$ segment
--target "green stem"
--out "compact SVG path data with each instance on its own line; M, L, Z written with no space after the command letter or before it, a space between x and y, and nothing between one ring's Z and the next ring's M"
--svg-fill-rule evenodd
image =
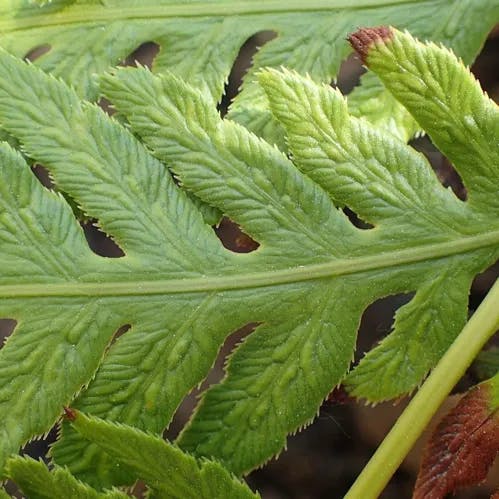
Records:
M345 499L372 499L377 498L444 400L487 341L495 332L499 326L499 281L498 279L479 307L412 400L361 473L345 497Z

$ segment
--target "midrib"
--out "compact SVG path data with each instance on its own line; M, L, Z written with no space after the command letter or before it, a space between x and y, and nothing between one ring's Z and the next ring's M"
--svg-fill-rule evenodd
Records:
M117 282L74 282L51 284L47 283L37 284L0 285L0 298L33 297L106 297L129 296L162 295L186 293L226 291L283 285L339 276L356 274L374 270L379 270L461 254L487 247L499 250L499 229L487 233L458 239L441 243L428 244L402 250L383 252L376 255L335 260L323 263L300 266L278 270L267 270L263 272L252 272L236 274L232 272L224 276L211 276L181 279L140 281L129 280Z
M212 3L199 1L186 4L182 3L160 6L129 7L71 6L62 11L41 15L36 13L32 16L21 17L14 19L7 17L9 13L3 13L4 20L0 20L0 33L5 32L58 25L79 24L108 22L123 20L143 20L177 18L181 17L188 18L219 16L248 15L313 12L343 9L353 10L369 8L380 8L403 4L424 4L432 0L358 0L354 2L350 0L269 0L251 1L242 1Z

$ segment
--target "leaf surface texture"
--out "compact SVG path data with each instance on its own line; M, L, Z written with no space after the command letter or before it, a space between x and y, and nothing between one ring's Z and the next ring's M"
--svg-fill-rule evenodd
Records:
M133 470L134 475L143 480L151 487L148 497L187 499L231 498L236 499L259 499L259 495L254 493L245 485L224 469L219 463L203 459L198 461L193 457L183 452L177 447L164 441L161 437L155 437L127 426L107 422L94 417L89 417L75 410L71 425L85 438L95 443L112 457Z
M349 114L342 95L292 71L263 70L258 78L274 115L286 132L292 159L233 121L220 119L209 97L172 74L155 75L144 68L122 69L99 79L102 92L128 120L134 135L55 77L0 51L0 122L5 130L19 140L25 153L48 168L57 187L66 192L118 242L126 256L111 260L92 254L66 200L38 184L24 159L7 144L0 145L0 254L5 266L0 278L0 314L17 320L16 329L0 352L0 414L3 422L0 457L3 461L27 439L47 431L76 394L75 407L96 416L160 434L185 396L206 377L226 336L247 323L259 323L254 332L232 353L224 380L207 391L194 417L177 440L182 449L219 460L237 475L247 472L281 451L288 436L311 421L330 390L343 380L350 366L361 312L375 299L396 293L415 292L414 298L397 312L393 332L346 377L350 392L376 402L412 391L436 362L464 325L470 281L499 257L498 207L489 185L497 185L497 135L481 135L482 121L497 128L499 112L446 49L420 44L407 35L393 30L391 41L379 41L367 61L383 79L391 64L410 52L427 52L427 66L410 67L411 74L394 82L393 94L403 102L448 81L437 65L443 61L463 77L463 85L477 110L471 135L481 152L472 162L454 161L469 191L469 201L463 202L441 186L424 157L394 137ZM128 472L66 425L53 453L56 461L99 488L129 481ZM166 165L186 189L229 216L261 245L250 254L235 254L225 250L192 201L175 183ZM375 227L367 231L355 227L342 212L346 205ZM453 141L440 143L459 160L463 136L457 134ZM424 123L429 134L436 137L441 129L429 120ZM131 328L113 342L113 333L126 324Z
M154 62L154 72L171 71L218 102L223 94L225 83L239 51L248 38L264 31L273 31L277 36L262 47L254 57L252 67L244 80L242 90L231 106L229 116L270 141L282 144L283 132L272 119L264 94L255 81L255 74L260 68L286 66L321 82L331 82L338 74L341 62L348 54L347 34L361 26L387 24L408 29L419 38L439 41L449 46L469 63L478 52L488 32L499 20L499 4L494 0L365 0L354 2L339 0L290 1L278 0L253 1L211 0L188 2L177 0L55 0L40 7L26 0L5 0L0 8L0 44L21 58L39 48L45 51L35 62L43 68L73 85L81 96L95 98L98 92L92 74L103 72L119 63L144 42L155 41L161 48ZM393 98L373 75L362 77L366 82L352 92L349 105L357 116L362 115L407 140L418 128L411 116Z

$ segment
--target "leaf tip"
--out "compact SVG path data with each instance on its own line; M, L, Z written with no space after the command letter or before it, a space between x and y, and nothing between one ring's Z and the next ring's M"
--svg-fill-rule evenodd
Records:
M77 415L75 410L69 407L63 407L64 413L65 418L70 421L72 422L75 421Z
M353 33L348 36L348 40L352 47L359 55L363 63L366 63L366 59L370 48L376 43L380 41L385 41L391 39L393 36L393 31L390 27L384 26L378 26L380 27L368 28L362 28Z

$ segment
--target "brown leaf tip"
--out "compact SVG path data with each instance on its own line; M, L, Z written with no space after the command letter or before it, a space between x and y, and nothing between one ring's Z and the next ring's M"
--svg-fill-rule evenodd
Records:
M385 41L391 39L393 36L393 32L391 28L386 26L380 26L373 28L362 28L348 36L348 40L353 48L360 56L363 63L366 63L366 60L370 47L378 41Z
M74 421L76 418L76 411L73 409L69 407L63 407L65 418L69 420L70 421Z

